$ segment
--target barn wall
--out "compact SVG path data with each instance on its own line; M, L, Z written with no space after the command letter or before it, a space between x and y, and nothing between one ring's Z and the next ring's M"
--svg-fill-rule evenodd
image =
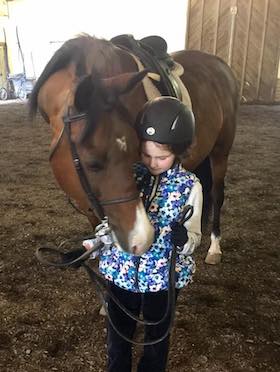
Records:
M0 88L4 87L5 89L6 87L6 78L8 71L8 65L7 67L8 58L7 49L6 38L5 31L4 33L6 23L9 15L8 10L7 1L5 0L0 0Z
M7 73L6 58L6 47L5 43L1 42L0 43L0 88L5 87L6 89L6 77Z
M7 17L9 14L8 9L7 0L0 0L0 17Z
M250 102L256 101L265 102L273 102L279 99L279 81L278 74L280 39L280 0L189 0L189 10L187 16L186 49L197 49L217 55L230 65L240 84L240 94L243 100Z

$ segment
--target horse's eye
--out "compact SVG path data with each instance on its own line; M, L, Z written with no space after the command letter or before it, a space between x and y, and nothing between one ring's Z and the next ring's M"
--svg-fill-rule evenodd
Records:
M89 162L87 166L89 170L94 172L98 172L104 169L104 165L100 162L98 161L94 161L90 163Z

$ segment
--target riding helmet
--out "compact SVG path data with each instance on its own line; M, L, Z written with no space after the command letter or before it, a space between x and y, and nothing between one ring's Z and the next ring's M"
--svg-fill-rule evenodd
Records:
M184 105L181 101L176 98L168 96L162 96L147 102L139 113L136 120L136 131L141 139L160 143L173 145L182 144L191 145L194 136L195 126L195 122L193 112Z

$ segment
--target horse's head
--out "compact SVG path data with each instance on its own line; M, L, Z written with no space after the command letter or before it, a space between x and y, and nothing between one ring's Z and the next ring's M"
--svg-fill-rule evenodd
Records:
M97 215L104 213L107 217L119 244L126 251L138 255L142 254L148 250L153 241L154 231L148 219L137 189L133 172L133 164L139 160L139 141L133 126L137 112L143 103L143 93L138 90L137 83L142 80L146 73L141 73L125 73L111 78L101 79L93 73L85 77L77 87L74 99L74 105L78 111L86 113L86 123L82 132L73 139L94 200L91 207ZM92 197L88 196L89 202ZM94 203L97 198L97 205ZM141 99L136 98L140 95Z
M120 245L125 251L140 255L148 250L153 241L154 231L149 221L139 196L133 173L133 165L138 159L139 143L133 126L137 113L142 107L146 99L142 85L138 83L145 77L145 72L138 73L136 63L129 53L116 47L112 43L85 35L66 41L53 56L38 79L29 100L31 117L39 110L52 129L51 156L50 160L52 169L58 183L68 196L76 201L79 208L85 212L94 227L98 223L97 217L106 215ZM72 107L77 115L84 113L86 118L75 121L71 115ZM85 177L77 176L80 168ZM66 113L68 118L64 119Z

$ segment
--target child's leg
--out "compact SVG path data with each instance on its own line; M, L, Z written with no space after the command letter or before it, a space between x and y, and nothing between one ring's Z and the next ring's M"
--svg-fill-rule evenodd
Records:
M144 352L139 362L137 372L164 372L166 368L169 348L169 334L164 340L156 344L144 347ZM143 296L144 300L143 309L143 315L146 320L159 321L164 315L167 309L168 295L167 291L159 291L161 292L147 293ZM165 320L156 326L145 326L145 341L150 341L158 339L165 334L169 326L170 320L170 315ZM176 298L177 300L178 291L176 291Z
M108 319L107 322L107 337L108 359L108 372L131 372L131 351L132 345L117 334ZM136 322L128 317L114 302L113 300L109 299L108 304L108 310L114 324L118 330L128 338L132 338L136 327ZM139 294L124 290L112 284L110 284L111 289L115 295L125 307L136 315L140 314L141 295Z

